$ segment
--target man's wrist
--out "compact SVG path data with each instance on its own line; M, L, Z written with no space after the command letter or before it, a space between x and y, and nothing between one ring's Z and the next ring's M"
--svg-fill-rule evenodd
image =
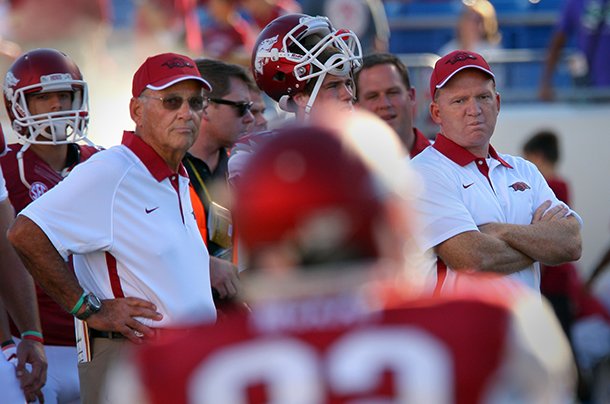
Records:
M95 294L91 293L86 293L81 305L75 314L76 318L83 321L87 320L90 316L100 311L102 304L100 300Z
M44 345L44 338L42 333L38 331L30 330L22 332L21 335L21 339L24 340L30 340L38 342Z
M87 292L83 291L83 292L80 297L77 301L73 307L69 312L70 314L75 315L81 308L84 302L85 297L87 296Z

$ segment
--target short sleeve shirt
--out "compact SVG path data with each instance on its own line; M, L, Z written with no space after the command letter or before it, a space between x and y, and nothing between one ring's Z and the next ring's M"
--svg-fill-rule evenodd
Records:
M1 167L0 168L0 202L1 202L8 198L8 194L4 177Z
M524 225L530 224L535 211L545 200L550 200L553 206L564 203L558 200L536 167L531 163L522 158L498 153L491 146L488 159L477 158L465 149L443 136L439 134L433 146L426 149L412 160L412 165L422 178L424 185L424 191L415 205L424 231L424 249L431 249L451 238L466 231L478 231L478 226L491 222ZM535 289L539 291L540 277L539 263L533 265L509 276ZM569 211L583 224L581 219L574 211ZM452 277L449 269L447 283L451 283ZM436 274L436 269L430 269L430 274Z
M96 154L84 163L77 166L65 180L26 207L21 213L31 219L41 228L64 259L72 255L76 274L83 288L93 292L102 299L124 297L138 297L153 302L164 317L160 322L140 318L144 324L154 327L169 327L214 321L216 313L212 298L209 274L209 256L196 224L190 199L186 171L182 165L178 173L172 171L158 154L138 136L131 132L125 132L122 144Z

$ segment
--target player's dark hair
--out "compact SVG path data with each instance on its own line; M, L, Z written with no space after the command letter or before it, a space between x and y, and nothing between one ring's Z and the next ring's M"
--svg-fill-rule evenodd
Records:
M358 88L358 82L360 74L363 71L378 65L389 64L394 65L397 69L404 84L406 89L410 89L411 87L410 79L407 67L398 57L392 54L386 53L374 53L376 54L371 54L364 57L363 60L362 68L355 73L355 78L356 88Z
M560 157L559 146L559 141L557 136L552 130L541 130L536 133L527 141L523 147L523 152L531 154L540 154L550 162L554 164L558 162Z
M242 81L250 88L255 85L252 79L248 74L246 70L241 66L213 59L200 58L195 60L198 69L203 78L209 82L212 88L212 92L206 92L206 95L215 98L221 98L230 92L230 78L235 78Z

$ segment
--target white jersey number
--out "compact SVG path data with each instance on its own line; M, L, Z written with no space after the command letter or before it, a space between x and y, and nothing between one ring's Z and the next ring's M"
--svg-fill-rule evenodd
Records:
M347 333L332 344L324 357L305 341L286 337L275 339L255 340L228 347L223 347L213 354L194 371L188 386L189 401L193 403L226 403L230 404L247 403L246 388L253 383L263 383L266 387L270 403L308 404L325 402L328 391L341 395L365 395L379 385L383 372L389 370L394 377L397 395L392 402L411 403L450 403L453 396L453 383L451 355L441 341L431 335L420 330L406 327L386 327Z

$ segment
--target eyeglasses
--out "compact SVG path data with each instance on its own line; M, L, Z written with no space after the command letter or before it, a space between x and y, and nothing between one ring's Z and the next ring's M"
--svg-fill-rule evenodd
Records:
M243 117L249 111L250 111L253 105L253 102L239 101L239 102L223 99L213 98L209 98L209 101L218 104L228 105L236 108L239 117Z
M163 107L168 110L173 111L177 110L181 108L185 99L180 96L158 97L146 95L141 95L141 97L149 98L158 100L162 101ZM188 104L191 110L196 111L202 111L208 104L207 99L202 96L195 96L187 99Z

